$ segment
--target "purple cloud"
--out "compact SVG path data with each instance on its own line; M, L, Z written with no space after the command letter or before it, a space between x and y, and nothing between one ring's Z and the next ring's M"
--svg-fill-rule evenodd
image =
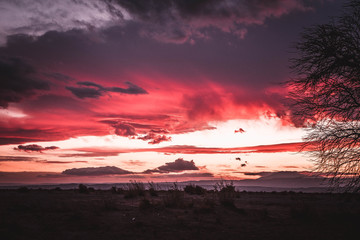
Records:
M165 163L165 164L154 169L149 169L143 172L146 173L163 173L176 172L180 172L188 170L199 170L199 169L195 164L193 160L189 161L183 160L181 157L173 162L171 162Z
M32 145L18 145L18 147L13 149L15 150L29 152L40 152L40 153L47 150L55 150L60 148L56 146L43 147L39 145L35 144L30 144Z
M131 174L132 172L113 166L106 166L104 167L94 167L80 168L76 168L68 169L62 172L62 174L70 175L83 176L91 176L110 175L120 175Z

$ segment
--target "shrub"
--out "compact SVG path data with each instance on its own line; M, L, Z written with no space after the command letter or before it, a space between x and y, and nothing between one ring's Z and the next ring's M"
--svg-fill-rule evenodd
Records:
M190 184L186 186L185 185L184 191L189 194L191 194L202 195L206 193L206 189L200 186L195 185L191 184Z
M216 192L235 192L235 186L233 185L233 181L227 182L223 180L220 181L215 183L214 188Z
M17 189L17 191L22 193L29 192L29 188L28 188L24 186L20 187Z
M130 181L130 184L127 184L127 189L124 196L126 198L134 198L140 196L145 196L145 188L143 183L141 182L134 181Z
M232 180L231 182L219 181L221 182L217 182L214 187L215 191L218 193L219 201L224 207L236 209L235 202L235 198L237 197L237 193L234 186Z
M149 192L151 196L156 196L154 197L158 196L157 190L158 191L159 189L158 184L157 186L154 182L148 182L149 186Z
M78 189L79 193L89 193L89 191L88 187L83 184L79 184Z
M163 199L163 204L164 202L165 207L174 208L178 208L185 207L184 194L183 194L184 192L180 190L177 184L178 183L174 183L172 187L167 191L167 193Z
M114 194L121 194L125 191L121 188L118 188L115 186L114 185L111 189L111 193Z

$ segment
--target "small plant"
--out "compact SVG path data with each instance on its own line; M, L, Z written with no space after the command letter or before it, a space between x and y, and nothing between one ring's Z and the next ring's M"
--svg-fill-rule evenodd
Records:
M124 196L126 198L134 198L140 196L145 196L145 187L143 183L141 182L134 181L130 181L129 185L128 183L127 185L127 189Z
M148 189L151 196L155 197L158 196L158 192L157 191L159 190L159 186L157 185L153 182L148 182L149 186L149 189Z
M184 191L185 192L189 194L196 195L204 195L206 193L206 189L200 186L195 185L191 184L185 186Z
M217 182L214 187L216 191L225 192L235 192L235 186L233 185L233 181L228 182L223 180L222 180L218 182Z
M225 207L233 209L236 209L235 202L235 198L237 197L237 193L234 186L232 181L228 182L226 182L222 180L222 181L216 183L214 187L215 190L218 194L219 200L221 204Z
M113 186L110 191L111 191L112 194L122 194L124 192L123 188L119 187L121 188L117 188L116 186Z
M24 186L20 187L16 190L19 192L24 193L29 192L29 188L28 188Z
M164 202L165 207L174 208L178 208L185 207L184 194L184 192L180 190L180 189L177 184L178 183L173 183L173 186L168 189L167 193L163 199L163 204Z
M89 190L87 186L83 184L79 184L78 189L79 193L85 193L85 194L89 193Z

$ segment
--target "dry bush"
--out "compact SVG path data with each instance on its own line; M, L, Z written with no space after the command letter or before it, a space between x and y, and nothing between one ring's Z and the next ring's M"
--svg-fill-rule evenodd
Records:
M87 186L83 184L79 184L78 189L79 193L84 193L85 194L89 193L89 190Z
M124 192L124 197L127 198L135 198L141 196L145 196L145 187L143 183L141 182L134 181L130 181L130 183L126 185L126 189L127 188Z
M220 204L228 208L236 208L235 203L235 198L237 197L237 193L234 186L232 181L228 182L222 180L222 181L216 183L214 187L214 188L217 193L219 200Z
M158 196L158 192L160 189L160 187L156 184L153 182L148 182L149 186L149 194L154 197Z
M163 198L163 202L165 207L174 208L179 208L186 207L184 196L184 192L182 191L181 190L177 184L178 183L173 183L173 186L167 191L165 196Z
M203 195L207 192L205 188L202 187L197 185L190 184L185 186L184 191L185 192L189 194L196 195Z

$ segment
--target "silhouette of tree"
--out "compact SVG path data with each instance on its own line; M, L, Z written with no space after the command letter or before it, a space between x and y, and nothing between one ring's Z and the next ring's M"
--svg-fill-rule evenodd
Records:
M289 97L293 120L296 125L306 126L308 130L305 140L305 146L311 149L310 153L315 163L316 170L324 173L331 177L332 183L337 186L346 186L355 191L360 191L360 67L360 1L353 0L344 5L342 15L332 19L329 23L314 26L307 29L302 33L301 40L296 44L297 57L291 59L292 67L297 77L288 82L290 93Z

